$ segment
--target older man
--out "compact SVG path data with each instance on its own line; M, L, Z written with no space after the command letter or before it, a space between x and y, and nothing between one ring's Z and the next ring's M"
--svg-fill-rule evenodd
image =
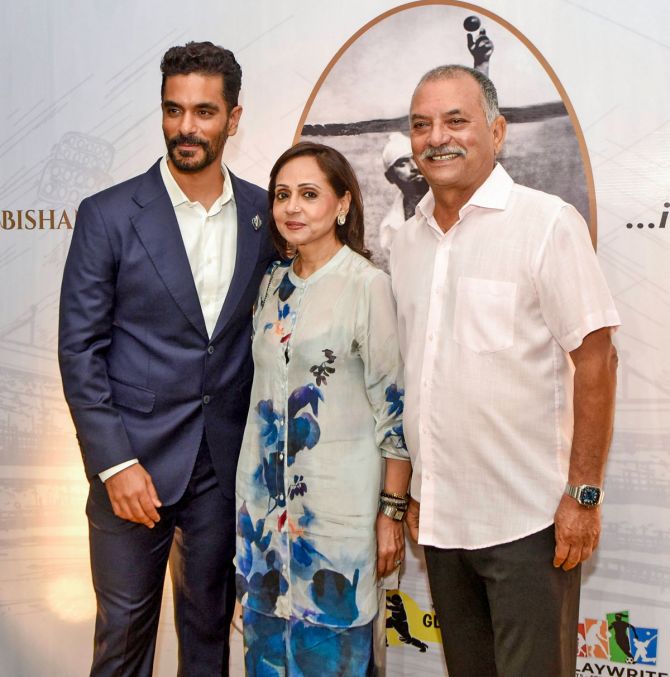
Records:
M410 126L414 158L431 189L418 205L416 215L397 233L391 252L391 273L397 301L401 347L406 365L406 437L413 459L412 504L407 516L411 532L424 545L433 601L438 615L450 677L574 676L581 562L589 557L598 544L605 463L611 436L615 393L616 354L609 335L619 319L592 248L586 224L574 208L556 197L515 184L496 159L505 139L506 122L499 114L495 87L483 73L461 66L444 66L427 73L418 84L411 101Z

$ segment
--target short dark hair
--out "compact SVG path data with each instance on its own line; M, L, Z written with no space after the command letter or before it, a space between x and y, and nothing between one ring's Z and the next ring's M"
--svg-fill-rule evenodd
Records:
M221 75L223 79L223 96L229 111L238 105L238 99L241 86L242 70L231 51L207 41L203 42L192 42L187 43L183 46L172 46L164 55L161 62L162 81L161 86L161 101L164 95L166 78L175 75L187 75L193 73L212 75Z
M270 219L269 223L272 239L280 255L285 258L289 249L287 241L281 236L272 213L275 196L276 182L279 171L292 159L305 156L314 158L326 177L329 184L339 199L348 191L352 197L345 223L341 225L336 222L336 235L339 241L367 259L371 259L371 253L364 245L364 216L361 192L354 170L344 156L332 147L312 142L300 142L285 151L277 160L271 170L268 192Z
M451 64L436 67L424 74L415 88L413 97L421 86L426 82L434 81L442 79L451 79L468 75L476 81L480 88L482 103L482 108L485 114L489 127L500 114L498 104L497 91L492 81L483 73L475 69L458 64Z

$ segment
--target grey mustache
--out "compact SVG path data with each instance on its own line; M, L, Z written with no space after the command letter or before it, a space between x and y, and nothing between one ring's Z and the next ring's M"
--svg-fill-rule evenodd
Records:
M463 156L467 155L465 149L454 146L443 145L438 147L429 147L420 154L420 159L425 160L437 155L457 154Z

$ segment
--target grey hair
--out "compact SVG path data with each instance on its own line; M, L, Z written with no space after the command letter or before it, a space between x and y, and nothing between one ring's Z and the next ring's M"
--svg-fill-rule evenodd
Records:
M424 74L415 88L412 98L414 97L419 89L424 83L444 79L452 79L468 75L475 79L480 87L482 106L489 127L500 114L498 104L497 91L492 81L483 73L475 69L466 66L455 64L450 64L436 67Z

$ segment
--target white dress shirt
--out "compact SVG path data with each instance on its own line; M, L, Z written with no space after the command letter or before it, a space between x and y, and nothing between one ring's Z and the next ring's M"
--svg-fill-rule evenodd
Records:
M203 313L208 334L212 335L233 276L236 253L237 231L237 218L235 201L228 169L222 165L224 180L223 191L207 212L200 202L190 202L170 173L165 156L160 163L161 174L176 215Z
M573 365L568 353L578 347L587 334L602 327L619 325L619 318L593 250L586 224L576 210L559 198L515 184L502 167L498 165L459 213L459 220L444 234L433 217L434 199L430 190L417 207L416 214L397 232L391 251L390 268L397 304L400 346L405 365L406 398L405 435L413 462L412 495L421 502L420 542L444 548L480 548L516 540L551 525L567 479L573 429Z
M224 178L223 191L208 211L200 202L191 202L182 191L168 168L167 157L163 157L160 164L161 175L174 210L192 273L208 333L212 335L233 276L236 254L237 232L237 221L236 206L229 173L224 164L221 168ZM132 459L99 473L102 482L139 460Z

